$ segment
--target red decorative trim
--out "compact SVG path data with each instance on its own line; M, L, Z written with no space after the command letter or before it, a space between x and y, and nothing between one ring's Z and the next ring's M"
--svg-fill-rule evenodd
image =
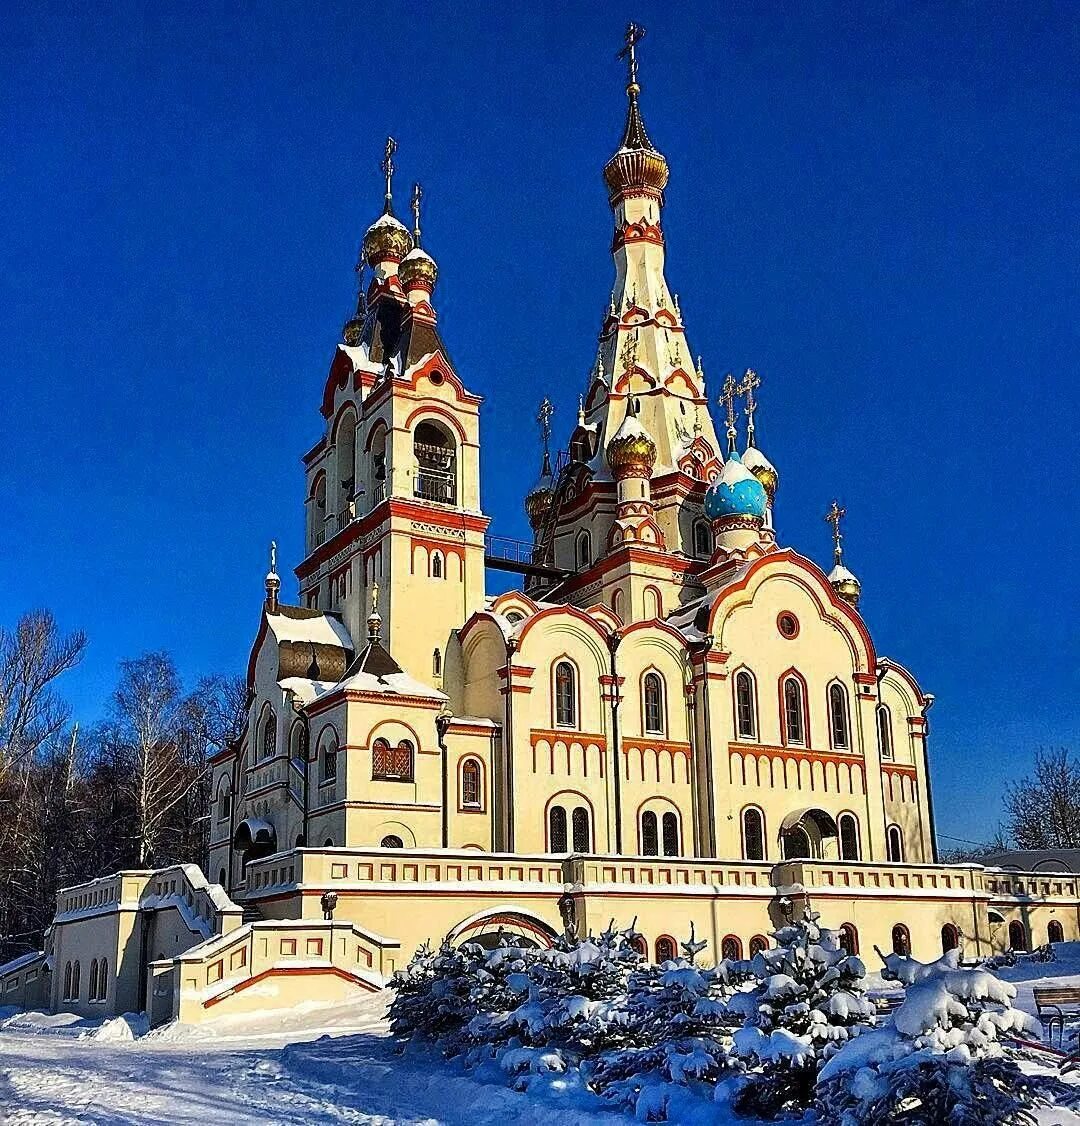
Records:
M801 627L798 617L792 611L784 610L777 615L776 624L778 631L785 640L793 640L798 637ZM790 627L793 623L793 630L786 632L783 625L785 619L791 619L788 623Z

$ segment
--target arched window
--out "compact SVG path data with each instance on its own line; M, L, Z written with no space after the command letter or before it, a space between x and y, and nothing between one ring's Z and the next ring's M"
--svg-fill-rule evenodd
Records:
M578 806L573 810L572 819L573 851L580 853L590 852L590 821L589 812L584 806Z
M433 652L432 667L433 676L438 677L442 675L442 655L439 648L435 648Z
M911 952L910 934L907 926L901 923L898 923L893 926L891 936L893 953L903 956L910 956Z
M72 997L71 989L72 983L72 964L69 962L65 964L63 994L62 1000L66 1001L70 1001Z
M302 770L307 759L308 741L308 733L306 725L302 720L297 720L292 726L290 734L290 756L292 761Z
M760 810L754 807L745 808L742 815L743 851L744 859L752 861L761 861L765 859L765 852L764 843L765 837L763 816Z
M648 586L644 592L644 618L649 619L654 618L659 619L663 617L663 608L662 597L658 589L652 586Z
M481 808L481 765L476 759L466 759L462 765L461 774L461 802L463 807L477 809Z
M555 668L555 717L557 726L574 728L577 724L577 704L576 671L573 665L567 661L560 661Z
M264 713L261 738L261 758L265 759L273 757L276 751L276 732L277 728L275 715L272 709L267 708Z
M100 1001L105 1001L107 997L108 983L108 964L107 960L103 958L99 963L98 974L98 984L97 999Z
M612 594L611 601L611 606L612 610L617 616L621 618L623 613L623 592L617 588Z
M326 727L320 736L318 757L320 762L320 782L328 784L335 781L337 777L338 742L336 733L332 727Z
M218 884L223 888L227 888L227 874L226 869L223 867L219 869L218 878Z
M88 1002L96 1002L97 998L98 984L98 963L96 959L91 962L90 967L88 985Z
M231 814L231 796L227 780L222 783L218 798L217 815L219 820L227 820Z
M672 810L663 814L662 823L663 852L665 856L679 856L679 828L677 815Z
M852 956L858 955L859 951L859 943L857 930L853 924L849 923L845 923L839 928L838 935L838 941L841 948L847 955Z
M642 814L641 823L641 840L642 854L648 856L659 855L659 844L658 823L656 814L651 811L646 811Z
M453 438L441 425L431 421L423 421L416 427L413 446L417 467L414 483L414 496L421 499L447 504L456 504L456 444Z
M551 807L549 814L549 852L554 853L564 853L568 851L568 832L566 811L564 807L556 805Z
M401 837L397 835L392 834L383 837L380 843L380 847L387 849L400 849L404 847L403 841Z
M1049 943L1059 943L1064 941L1064 934L1063 927L1060 921L1056 920L1050 920L1047 925L1047 939Z
M655 957L657 963L662 963L674 960L677 955L677 947L675 941L672 937L664 935L657 938L655 944Z
M372 429L368 440L372 489L370 505L374 506L386 499L387 462L386 451L386 440L387 430L385 424L377 423Z
M941 941L943 954L959 947L960 939L959 929L953 923L947 923L941 927Z
M430 571L431 577L440 579L444 577L444 563L442 554L436 551L431 554L430 561Z
M321 472L314 482L310 499L311 525L309 538L313 548L319 546L324 542L326 534L327 501L326 494L326 476Z
M713 539L709 523L703 519L697 519L693 525L694 552L697 557L707 558L711 556L713 547Z
M802 825L797 825L792 828L782 832L781 841L783 857L788 860L807 858L813 858L814 850L809 834Z
M80 987L81 965L79 961L75 961L72 972L71 993L71 999L78 1002L80 995Z
M761 935L755 935L749 940L748 952L751 959L768 948L767 939Z
M576 552L577 566L581 568L586 568L590 566L592 561L591 536L589 532L583 530L578 535L576 541Z
M509 611L506 615L506 620L511 626L515 626L524 620L524 615L517 611Z
M324 848L334 848L334 843L333 838L326 838L324 842Z
M643 693L644 729L647 734L664 734L664 688L661 676L655 672L650 672L645 675L643 682Z
M736 737L754 739L757 735L755 684L752 674L746 668L736 672L735 681L736 725Z
M737 936L729 934L722 939L721 946L721 955L722 959L734 961L742 959L742 945L741 941Z
M1021 951L1027 951L1029 946L1027 930L1023 922L1019 920L1014 920L1009 923L1008 933L1009 935L1009 944L1011 949ZM78 964L76 962L76 981L77 983Z
M890 708L884 705L879 705L876 710L876 720L878 747L881 758L886 759L893 759L892 727Z
M900 863L904 862L904 847L902 830L896 825L890 825L887 829L887 858L889 862Z
M847 861L858 861L860 856L858 822L855 816L849 813L844 813L839 816L838 820L839 838L841 859Z
M375 739L372 745L372 780L413 782L414 774L414 747L409 739L401 739L393 749L385 738Z
M648 958L648 945L643 935L635 934L630 938L630 944L636 953L643 958Z
M830 724L830 736L833 749L850 749L850 737L848 703L847 693L843 685L834 682L828 688L828 697Z
M805 712L804 707L805 702L802 682L794 676L789 676L784 679L782 693L784 724L784 741L788 744L806 745L806 738Z

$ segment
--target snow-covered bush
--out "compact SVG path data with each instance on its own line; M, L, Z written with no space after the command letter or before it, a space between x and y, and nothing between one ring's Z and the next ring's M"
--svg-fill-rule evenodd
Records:
M906 956L885 955L883 977L906 985L906 996L887 1025L867 1032L845 1046L826 1063L819 1076L818 1106L828 1121L847 1126L865 1122L948 1123L958 1126L1033 1121L1026 1108L1052 1099L1063 1086L1053 1079L1025 1074L1003 1048L1001 1036L1032 1031L1032 1018L1011 1006L1017 990L985 968L960 968L958 950L953 950L928 965Z
M819 916L807 909L802 919L773 933L778 946L758 953L748 964L758 982L753 989L734 994L728 1008L745 1016L744 1025L734 1033L734 1052L747 1068L745 1075L720 1089L718 1097L730 1097L737 1112L767 1117L806 1108L811 1102L820 1066L855 1035L876 1023L876 1008L864 995L865 968L860 959L842 949L835 932L818 926Z

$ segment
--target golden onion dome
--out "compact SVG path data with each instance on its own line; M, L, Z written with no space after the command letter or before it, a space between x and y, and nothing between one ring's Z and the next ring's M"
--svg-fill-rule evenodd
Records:
M369 227L364 236L361 253L362 258L371 267L386 261L400 261L413 249L413 238L408 230L391 212L387 211Z
M657 458L657 448L652 438L633 414L628 413L619 429L608 443L606 453L609 467L616 478L633 475L650 477Z
M828 575L828 580L838 596L853 607L857 608L861 592L861 584L854 574L841 564L837 564Z
M639 191L645 191L659 194L667 184L669 176L669 168L665 157L654 148L645 131L637 101L638 88L635 82L628 87L629 103L626 126L620 147L604 167L604 177L612 201L624 194Z
M439 270L434 260L420 246L414 246L401 261L398 272L399 279L403 287L407 291L417 288L424 289L429 293L433 291Z
M746 448L741 459L744 466L754 475L764 488L771 504L774 502L779 480L777 470L761 451L751 444Z
M542 479L525 498L524 507L531 526L534 532L538 531L551 505L553 498L553 490L549 485L545 485Z

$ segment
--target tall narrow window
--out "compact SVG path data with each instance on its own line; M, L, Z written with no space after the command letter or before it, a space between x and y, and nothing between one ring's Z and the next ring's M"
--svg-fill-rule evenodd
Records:
M712 534L708 522L703 519L698 519L694 525L694 552L699 557L709 557L712 553Z
M858 861L860 857L858 825L856 818L851 813L844 813L838 819L841 860L849 861Z
M268 709L264 715L261 746L261 758L272 758L276 751L276 718L272 710Z
M563 853L568 851L568 834L567 817L565 808L561 806L553 806L549 812L549 848L552 853Z
M479 808L481 804L481 772L479 762L473 759L467 759L462 766L462 805L466 808Z
M108 964L107 960L103 958L99 963L98 980L98 1001L105 1001L107 997L108 985Z
M910 956L911 952L910 934L906 925L899 923L892 928L892 945L893 953L902 956Z
M658 965L668 961L674 960L676 956L676 947L675 940L668 936L662 936L657 939L655 944L656 958Z
M898 825L890 825L887 830L887 858L889 862L900 863L904 861L904 845L902 832Z
M656 814L651 811L647 811L642 814L641 823L642 851L643 855L650 856L658 855L659 849L658 823Z
M785 727L785 743L805 745L806 740L803 687L801 682L792 675L783 680L783 707Z
M567 661L559 661L555 671L556 725L566 727L575 727L577 723L576 675L574 667Z
M424 421L415 428L413 446L417 469L414 481L414 496L420 499L452 505L456 503L456 443L448 431L439 423Z
M750 672L744 669L737 673L735 679L736 703L736 728L738 737L756 739L756 722L755 689L754 681Z
M884 705L879 705L876 711L877 732L878 746L881 759L893 759L893 751L891 714L888 707Z
M71 1000L72 995L71 991L72 979L72 965L69 961L65 966L63 994L62 1000L67 1001Z
M1056 920L1050 920L1047 925L1047 938L1049 943L1059 943L1064 941L1064 934L1063 927L1060 921Z
M590 851L590 824L589 811L584 807L580 806L574 809L572 816L573 848L575 852L582 853Z
M654 672L649 672L644 678L643 690L644 698L644 722L645 732L651 734L662 734L664 730L664 700L663 683L660 675Z
M839 928L838 937L840 947L848 956L856 956L859 952L859 947L858 934L854 925L850 923L845 923Z
M338 746L336 733L328 727L320 738L320 778L322 783L329 783L335 781L337 776L337 766Z
M764 842L764 828L762 812L752 806L743 811L742 819L743 837L743 851L745 860L760 861L765 859Z
M838 683L832 683L828 690L829 702L830 730L833 749L850 749L850 742L848 706L847 694L843 686Z
M941 940L943 954L959 947L960 937L958 928L953 923L947 923L941 927Z
M1027 951L1029 946L1026 927L1022 921L1014 920L1009 923L1008 933L1009 937L1009 945L1012 950ZM76 963L75 979L76 983L75 994L77 998L78 963Z
M440 649L436 648L433 652L432 668L433 676L437 677L442 675L442 664L443 666L442 655Z
M590 566L592 561L591 540L590 534L586 531L579 532L577 540L577 565L582 568L586 568Z
M679 856L679 831L677 814L670 811L663 814L662 821L663 852L665 856Z
M95 958L90 965L88 985L88 1002L96 1002L97 998L98 984L98 963Z
M78 1002L80 995L80 986L81 966L79 961L76 961L73 968L71 990L71 999Z
M443 556L438 552L434 552L431 557L431 576L434 578L443 578L444 574L444 569Z
M406 739L400 740L396 747L392 748L386 739L376 739L372 745L372 779L387 781L412 781L414 777L414 748L412 742Z
M721 957L726 960L733 961L741 960L742 956L742 942L737 936L729 935L724 937L721 943Z

